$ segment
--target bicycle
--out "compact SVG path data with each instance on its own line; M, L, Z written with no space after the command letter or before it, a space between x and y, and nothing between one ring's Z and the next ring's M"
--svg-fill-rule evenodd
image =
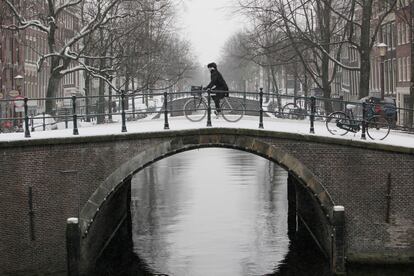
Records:
M281 112L282 118L291 119L297 119L302 120L309 116L311 112L310 113L311 106L311 102L310 98L302 97L296 97L293 102L288 103L283 106ZM315 106L315 114L317 115L322 114L321 109L319 106ZM321 116L316 116L316 118L324 118Z
M208 99L207 98L202 91L197 92L192 92L193 96L183 104L185 105L183 108L185 117L189 120L193 122L198 122L204 119L207 114L207 103ZM221 112L219 112L224 119L229 122L236 122L240 120L244 115L246 110L244 105L242 99L231 97L225 97L221 99L220 106Z
M360 131L364 122L359 120L355 119L353 111L357 106L352 104L347 104L345 112L341 111L333 112L327 116L326 124L327 130L333 135L338 135L343 136L350 132L356 133ZM382 116L375 114L374 106L371 104L367 104L368 109L367 112L366 131L368 136L373 140L381 140L385 139L388 135L390 131L390 125L389 121Z

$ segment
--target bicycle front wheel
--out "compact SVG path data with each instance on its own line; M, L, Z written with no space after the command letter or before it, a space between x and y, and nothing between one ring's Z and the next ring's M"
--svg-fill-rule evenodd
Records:
M367 124L367 133L369 137L373 140L381 140L385 139L388 135L390 131L390 126L389 121L384 118L384 117L376 115L368 119Z
M207 106L203 99L201 98L193 98L184 103L184 114L187 119L193 122L198 122L204 119L207 113Z
M245 107L242 101L236 98L224 98L220 106L221 106L221 113L224 119L229 122L236 122L238 121L244 116L245 112Z
M334 112L329 115L328 116L326 120L326 127L329 132L333 135L338 135L342 136L348 133L348 130L341 128L341 124L342 125L350 124L350 120L348 116L343 112L337 111L338 112Z

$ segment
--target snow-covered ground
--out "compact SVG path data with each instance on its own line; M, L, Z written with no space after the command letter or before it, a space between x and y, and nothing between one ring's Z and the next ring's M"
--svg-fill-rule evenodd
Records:
M169 117L169 130L164 130L164 119L161 115L159 119L152 119L150 115L148 118L135 121L126 121L127 133L137 133L165 131L165 132L177 130L207 128L206 123L206 119L200 122L191 122L184 117ZM327 130L324 122L315 121L315 134L310 135L332 137L338 139L344 139L362 141L369 143L376 143L393 145L411 148L414 148L414 134L404 133L400 131L391 131L388 137L381 141L376 140L374 141L369 138L365 141L360 138L361 134L360 132L356 134L350 133L344 136L333 136ZM309 129L309 120L293 120L270 117L264 117L264 130L271 131L305 134L310 134ZM59 129L42 131L37 129L35 132L31 132L31 138L25 138L23 132L13 133L0 133L0 142L20 140L26 140L56 138L73 137L73 131L71 122L68 129L64 129L64 123L59 123ZM79 136L92 136L116 134L122 134L121 129L121 121L119 116L113 116L116 122L107 124L103 124L97 125L92 123L78 122ZM259 129L259 117L246 116L236 123L230 123L226 121L221 117L217 119L212 115L212 127L229 128L254 129Z

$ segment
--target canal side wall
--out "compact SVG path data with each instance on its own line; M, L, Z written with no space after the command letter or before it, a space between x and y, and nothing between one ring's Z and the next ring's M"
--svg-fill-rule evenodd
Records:
M112 220L111 224L117 220L115 203L105 202L118 187L143 165L147 165L163 157L185 150L211 146L224 147L245 150L275 161L297 176L314 193L316 201L321 203L320 211L328 216L334 204L345 206L345 246L348 261L373 262L414 262L414 150L405 148L307 135L290 134L259 130L209 128L198 130L170 131L151 133L41 140L31 140L0 143L0 177L1 181L0 206L1 241L0 246L0 275L14 275L19 272L26 275L30 272L64 272L66 268L65 227L67 217L81 217L81 227L83 236L88 231L87 239L93 240L105 223L105 212ZM88 242L81 252L89 259L95 258L103 241L93 244ZM121 206L125 206L125 195L119 198ZM32 191L31 201L29 194L30 187Z

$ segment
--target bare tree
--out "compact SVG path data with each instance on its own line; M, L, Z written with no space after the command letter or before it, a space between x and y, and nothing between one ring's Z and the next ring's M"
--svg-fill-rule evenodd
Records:
M59 1L50 0L40 1L25 1L21 6L10 0L0 0L8 8L16 23L1 27L13 31L22 31L28 28L34 28L46 34L48 45L48 52L42 55L38 61L38 71L47 59L50 66L50 76L46 96L48 99L46 102L46 112L51 113L55 110L55 102L51 98L55 97L58 86L63 76L81 70L86 70L92 75L106 80L111 68L104 69L95 67L87 64L85 60L94 60L105 59L105 56L89 56L84 54L85 46L81 43L83 39L96 31L101 27L112 23L116 20L125 16L128 14L110 14L110 11L119 4L122 0L81 0ZM79 31L74 33L73 36L65 41L60 40L59 35L59 26L62 14L66 11L71 10L79 10L86 2L87 7L94 11L91 17L81 26Z

